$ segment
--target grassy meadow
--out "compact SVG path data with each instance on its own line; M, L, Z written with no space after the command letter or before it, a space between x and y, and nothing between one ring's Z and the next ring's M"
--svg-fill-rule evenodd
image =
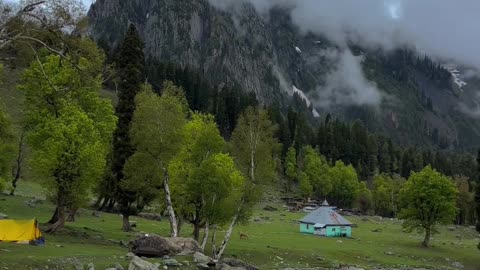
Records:
M236 257L257 265L261 269L271 269L319 267L331 268L343 265L358 265L368 269L379 267L386 267L390 268L403 266L435 269L444 268L453 268L453 262L460 262L468 269L480 269L480 252L476 247L480 238L473 228L449 226L441 229L441 233L433 237L432 247L428 249L422 248L419 244L422 239L420 234L403 232L399 221L374 217L347 217L358 226L353 231L353 239L327 238L299 234L297 221L304 213L288 213L279 203L265 202L258 206L250 223L236 227L234 234L226 252L226 257ZM128 250L120 245L120 241L128 242L140 232L155 233L167 237L169 230L167 220L159 222L133 217L137 224L137 232L127 233L121 231L121 216L114 214L102 213L100 218L94 217L91 210L82 209L75 223L68 223L65 229L54 235L46 234L46 245L42 247L0 243L0 269L66 269L73 269L73 261L85 263L93 262L99 270L121 263L125 268L129 263L124 257ZM21 182L17 196L0 195L0 212L8 215L13 219L30 219L36 217L41 224L49 219L54 209L53 205L44 201L33 208L24 203L34 197L46 199L41 188L37 183ZM270 212L262 209L267 205L278 207L278 211ZM190 236L191 228L185 226L182 231L183 236ZM249 240L241 240L239 236L240 232L248 234ZM191 258L177 258L178 262L191 261ZM221 231L217 238L220 243L223 235ZM183 269L196 269L191 264Z

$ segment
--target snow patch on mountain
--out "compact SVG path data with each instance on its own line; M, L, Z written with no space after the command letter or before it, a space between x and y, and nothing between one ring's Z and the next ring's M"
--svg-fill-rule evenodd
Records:
M295 46L294 47L297 52L297 53L301 54L302 52L302 51L299 47Z
M445 68L449 71L453 78L454 82L460 89L467 85L467 82L466 82L461 79L461 75L459 70L454 66L446 66Z
M293 90L291 95L293 96L295 93L298 94L301 99L306 103L307 107L311 107L309 106L313 103L311 101L302 90L298 89L295 85L292 85L292 90ZM317 118L321 116L320 115L318 111L314 108L313 107L312 112L313 116Z

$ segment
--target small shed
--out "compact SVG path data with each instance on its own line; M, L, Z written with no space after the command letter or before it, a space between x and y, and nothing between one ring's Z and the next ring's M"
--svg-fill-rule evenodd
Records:
M319 208L313 211L300 220L300 232L303 233L331 237L352 237L352 226L353 224L335 211L336 207L330 206L326 200L325 200Z

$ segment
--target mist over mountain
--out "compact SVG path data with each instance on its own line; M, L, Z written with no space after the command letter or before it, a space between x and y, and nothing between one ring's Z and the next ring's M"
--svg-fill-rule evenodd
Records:
M137 26L144 40L147 59L172 63L197 70L212 83L221 87L227 85L236 86L246 92L253 92L263 104L277 104L285 110L290 107L309 116L313 126L328 113L346 121L361 120L371 130L390 136L400 143L447 149L472 149L480 144L480 106L478 70L480 66L480 54L476 53L479 37L475 28L480 22L474 11L480 10L480 3L465 0L461 5L430 0L424 1L326 1L304 0L295 1L251 0L236 1L230 0L133 0L129 1L111 0L98 0L89 11L90 25L89 34L107 49L113 52L131 22Z

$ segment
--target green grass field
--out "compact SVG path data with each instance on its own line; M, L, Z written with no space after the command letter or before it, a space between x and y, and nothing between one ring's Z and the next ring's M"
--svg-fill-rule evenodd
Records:
M303 213L292 213L282 210L271 212L263 211L261 204L253 216L263 221L250 223L236 228L232 239L227 249L226 256L239 258L254 264L263 269L280 269L288 267L330 267L343 264L358 265L368 268L379 266L386 266L390 267L404 265L437 269L441 267L452 267L452 262L460 262L468 269L480 269L480 252L476 247L479 240L478 235L472 228L456 227L442 228L440 234L434 236L431 249L420 248L421 234L403 233L400 222L386 219L351 217L350 220L359 226L353 230L354 239L325 238L300 234L296 220L302 217ZM125 233L120 230L121 220L119 215L103 213L99 219L91 215L92 210L83 210L75 223L69 223L64 231L53 235L46 235L47 243L44 247L37 247L4 243L0 243L0 269L5 266L9 269L46 269L45 267L61 269L73 269L72 262L76 260L85 263L94 262L99 270L118 263L127 266L128 262L123 258L128 249L120 247L118 240L128 241L135 238L137 232ZM33 209L24 203L32 196L44 198L44 194L38 184L24 182L20 185L19 196L0 196L0 212L7 214L13 219L29 219L35 217L41 222L46 222L54 210L53 205L44 202ZM137 230L166 236L169 230L167 221L158 222L135 218L131 219L137 221ZM249 234L249 240L239 240L240 231ZM185 237L190 234L191 228L185 227L182 232ZM180 262L190 258L178 258ZM221 242L221 233L218 238Z

